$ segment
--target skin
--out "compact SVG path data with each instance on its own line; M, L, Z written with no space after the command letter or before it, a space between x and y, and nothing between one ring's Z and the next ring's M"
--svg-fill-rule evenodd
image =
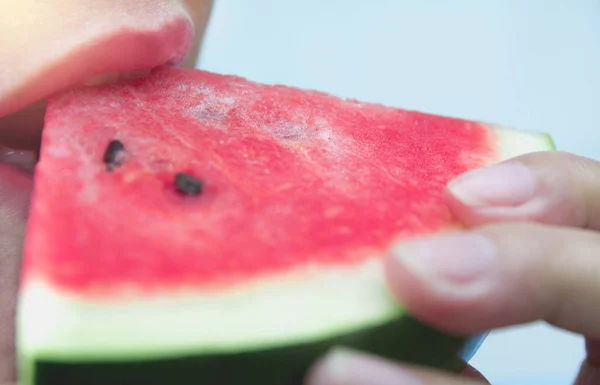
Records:
M539 320L586 336L588 357L582 364L577 385L600 385L600 313L597 302L600 297L600 233L600 163L566 153L555 152L531 154L461 176L447 187L448 205L455 216L464 222L465 230L447 236L427 238L397 245L391 249L385 264L390 290L417 318L448 332L468 334ZM211 0L98 0L91 2L70 0L32 0L8 0L0 16L0 201L0 382L15 381L14 342L14 321L18 276L32 180L31 170L40 141L45 97L64 88L84 83L92 76L104 82L137 76L176 57L181 65L194 67L212 4ZM487 383L473 367L456 376L388 361L358 352L335 350L315 365L307 377L307 385L450 385ZM169 25L184 20L190 34L169 35Z

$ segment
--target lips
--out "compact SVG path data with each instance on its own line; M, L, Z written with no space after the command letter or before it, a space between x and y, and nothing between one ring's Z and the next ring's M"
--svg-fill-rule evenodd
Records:
M123 73L127 77L158 66L182 61L192 46L194 31L191 14L183 0L97 0L91 1L69 0L9 0L8 7L4 6L0 16L0 118L32 104L57 91L76 84L93 83L104 78L119 79Z

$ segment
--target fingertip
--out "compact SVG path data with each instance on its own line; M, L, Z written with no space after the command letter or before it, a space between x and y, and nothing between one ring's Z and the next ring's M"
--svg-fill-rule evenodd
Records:
M534 197L536 190L536 179L531 169L521 162L511 160L508 161L472 170L456 178L448 185L448 189L454 197L469 206L482 208L491 207L515 207L520 206L529 201Z
M446 202L450 210L457 219L465 225L471 227L499 221L535 219L546 207L537 201L539 186L533 171L525 164L515 159L508 161L473 170L459 176L450 182L446 189Z
M453 216L466 226L471 227L494 223L516 221L527 221L560 226L586 227L594 229L600 228L595 213L600 211L600 206L595 198L600 187L599 179L600 162L563 152L537 152L523 155L495 164L472 170L457 177L448 184L446 191L446 203Z

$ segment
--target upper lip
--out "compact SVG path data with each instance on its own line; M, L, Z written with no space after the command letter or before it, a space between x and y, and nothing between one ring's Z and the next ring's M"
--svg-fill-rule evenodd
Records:
M190 49L193 39L193 24L187 12L172 12L165 15L165 11L160 9L149 9L143 26L133 15L130 19L121 16L121 23L112 25L104 19L104 25L110 25L110 28L91 27L83 31L77 30L69 32L73 34L82 33L81 38L59 33L58 41L52 41L51 48L34 53L26 63L10 63L11 57L7 56L2 59L2 48L0 45L0 65L4 66L0 74L0 117L8 115L45 98L49 95L72 85L82 83L88 78L106 73L113 73L145 70L171 63L177 63L182 60ZM21 56L14 59L23 61Z

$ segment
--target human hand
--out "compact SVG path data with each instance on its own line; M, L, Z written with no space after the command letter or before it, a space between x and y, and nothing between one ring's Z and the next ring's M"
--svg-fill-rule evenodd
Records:
M154 67L173 61L182 61L182 65L194 67L211 6L212 0L96 0L90 1L68 0L3 0L0 14L0 340L0 381L15 381L14 321L20 262L32 181L31 170L35 160L43 124L45 97L64 88L84 83L112 82L141 75Z
M549 152L526 155L463 175L448 186L448 202L452 212L469 228L453 235L437 236L400 244L391 251L386 268L390 288L398 299L417 318L447 332L469 335L497 328L540 320L586 337L587 358L582 365L576 385L598 385L600 381L600 162L561 152ZM345 351L335 351L316 365L308 376L308 385L455 385L479 384L483 382L392 362L360 353Z

